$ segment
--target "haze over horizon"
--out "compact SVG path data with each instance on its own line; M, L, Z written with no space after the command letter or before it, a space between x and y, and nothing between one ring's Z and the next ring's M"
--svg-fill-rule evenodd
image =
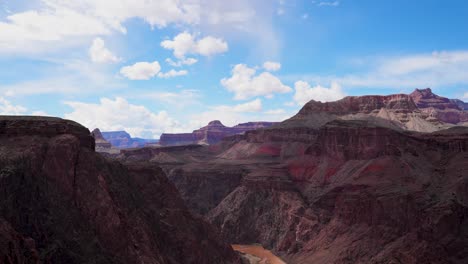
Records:
M409 93L415 89L429 87L439 95L468 101L468 36L466 32L468 3L460 0L447 2L435 1L356 1L346 0L332 1L241 0L228 3L218 0L192 0L188 1L166 0L78 0L74 1L52 0L15 1L0 0L0 115L50 115L74 120L92 129L98 126L102 131L125 130L135 137L158 138L162 132L184 132L198 128L217 118L227 125L250 121L280 121L293 115L309 100L333 101L349 95Z

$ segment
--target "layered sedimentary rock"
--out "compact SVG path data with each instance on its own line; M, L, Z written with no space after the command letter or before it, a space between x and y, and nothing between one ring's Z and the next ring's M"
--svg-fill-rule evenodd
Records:
M98 127L91 132L91 135L94 137L96 146L96 151L102 150L103 151L110 150L112 147L111 143L104 139L100 130L99 129Z
M413 100L425 116L447 123L452 124L456 124L466 122L468 122L468 112L464 111L466 108L467 104L459 100L451 100L434 94L430 88L425 89L417 89L410 95Z
M177 191L158 166L145 163L129 163L125 165L106 159L95 152L95 140L87 129L74 122L56 118L12 117L0 117L0 262L5 263L169 263L239 263L238 257L228 245L224 243L206 222L193 216L188 211Z
M337 101L324 103L315 101L308 102L296 115L282 123L282 125L291 127L298 126L307 126L317 128L333 120L364 120L382 126L398 130L406 130L422 132L433 132L439 130L446 129L457 124L462 125L468 121L468 112L460 107L461 103L457 103L452 100L433 94L431 89L416 90L409 95L403 94L398 94L386 96L349 96Z
M132 138L126 131L113 131L111 132L102 132L102 136L115 147L121 149L132 148L136 148L143 147L149 144L157 143L157 140L149 139L136 138Z
M157 154L147 156L162 166L192 210L203 215L218 228L225 239L234 244L248 244L259 243L278 254L289 263L468 263L468 194L468 128L457 126L427 115L424 109L430 108L463 112L459 107L455 108L444 99L439 103L430 100L422 103L427 94L417 100L408 95L350 97L331 103L310 102L294 117L273 127L255 130L225 138L218 144L186 150L159 149ZM142 158L141 152L127 151L122 159ZM169 155L172 161L167 163Z
M208 125L197 130L195 130L191 133L186 133L172 134L164 133L161 135L159 144L163 146L183 145L196 144L215 144L221 141L225 137L237 134L241 134L247 131L262 128L266 128L274 125L274 122L251 122L239 124L233 127L227 127L223 125L220 121L216 120L214 121L210 121Z

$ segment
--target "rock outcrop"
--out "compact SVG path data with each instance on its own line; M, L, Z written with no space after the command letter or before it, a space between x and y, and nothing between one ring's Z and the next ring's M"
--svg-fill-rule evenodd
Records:
M434 94L430 88L425 89L417 89L410 95L413 100L426 117L427 118L432 118L446 123L453 124L468 122L468 112L465 111L466 107L465 103L459 100L451 100Z
M161 135L159 144L162 146L189 145L192 144L204 144L206 145L215 144L219 142L224 138L228 136L245 133L246 131L270 127L274 125L274 122L254 122L242 123L237 125L233 127L227 127L222 124L218 119L214 121L210 121L208 125L197 130L195 130L191 133L186 133L172 134L164 133Z
M111 132L102 132L102 137L103 135L104 139L111 143L114 147L119 149L136 148L143 147L147 145L148 144L152 144L157 143L157 140L151 139L136 138L132 138L126 131L113 131Z
M87 129L74 122L57 118L27 117L1 117L0 118L0 263L158 263L165 264L188 263L240 263L239 258L229 245L224 243L206 222L190 214L174 186L169 182L164 173L158 166L144 162L123 164L105 158L95 152L95 140Z
M112 147L111 143L104 139L100 130L99 129L98 127L91 132L91 135L94 137L96 146L96 151L106 151L111 149Z

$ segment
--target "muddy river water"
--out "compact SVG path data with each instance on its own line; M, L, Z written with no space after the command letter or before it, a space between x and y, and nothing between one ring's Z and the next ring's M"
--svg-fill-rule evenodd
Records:
M249 259L251 262L251 264L288 264L285 262L275 255L270 251L264 248L260 245L232 245L233 249L236 251L246 254Z

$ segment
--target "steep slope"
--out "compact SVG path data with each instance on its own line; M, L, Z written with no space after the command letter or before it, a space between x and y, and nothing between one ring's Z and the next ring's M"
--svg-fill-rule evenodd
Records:
M427 118L432 118L446 123L453 124L457 124L465 122L468 122L468 112L464 111L466 107L466 104L459 100L451 100L434 94L430 88L425 89L417 89L410 95L413 100L419 108Z
M117 162L107 160L94 151L95 143L88 130L75 122L55 118L11 117L1 116L0 122L0 260L4 263L188 263L239 263L238 257L227 244L223 243L207 223L192 216L188 211L173 185L167 179L159 167L145 163L130 163L125 166Z

